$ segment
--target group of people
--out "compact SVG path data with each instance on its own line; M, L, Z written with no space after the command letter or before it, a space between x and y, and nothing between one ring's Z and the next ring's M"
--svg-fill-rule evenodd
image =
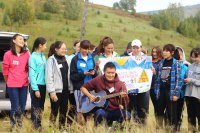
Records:
M142 93L128 93L125 84L121 81L116 72L116 66L111 62L106 63L102 73L99 68L100 61L99 58L106 58L121 57L118 53L114 51L114 42L112 38L107 36L102 39L96 49L89 40L75 41L73 46L74 50L73 54L69 56L66 55L67 47L65 43L61 41L54 42L50 47L47 60L44 53L46 51L47 41L44 37L39 37L35 39L31 53L25 46L23 35L15 34L11 40L11 49L4 54L2 69L4 78L6 82L8 92L11 104L10 120L11 124L11 130L15 130L16 126L21 127L27 99L28 89L30 90L31 98L31 120L34 129L42 130L41 120L45 102L46 92L49 93L51 109L49 121L49 126L55 126L58 113L59 115L59 129L64 130L66 121L69 125L75 121L86 120L89 115L93 114L95 125L97 126L105 120L107 125L111 126L113 121L117 121L121 123L126 120L128 121L132 118L138 124L145 125L149 109L149 102L150 96L153 103L156 121L156 128L162 128L167 125L171 127L174 132L179 132L181 127L182 119L182 115L184 107L184 101L186 101L189 125L188 128L189 131L195 131L197 123L196 119L198 119L198 131L200 131L200 48L193 48L190 54L192 64L186 61L184 50L180 47L176 47L172 44L167 44L162 48L158 46L152 48L151 57L152 55L152 69L153 77L150 91ZM82 99L83 95L87 96L90 102L95 102L98 98L91 91L100 92L105 91L107 95L122 92L125 92L120 95L109 99L106 107L99 107L95 108L88 113L83 114L81 109L82 107ZM142 51L142 44L140 40L136 39L128 43L127 49L122 56L147 56L146 51Z

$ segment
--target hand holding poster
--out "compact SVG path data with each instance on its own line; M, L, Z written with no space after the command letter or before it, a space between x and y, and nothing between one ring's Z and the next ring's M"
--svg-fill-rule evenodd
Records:
M103 69L105 64L108 62L113 62L115 65L117 69L116 71L121 81L123 81L127 87L128 93L141 93L146 92L150 89L151 85L152 77L153 74L151 69L152 67L152 57L150 56L127 56L129 57L124 57L106 58L100 58L100 69L103 74Z

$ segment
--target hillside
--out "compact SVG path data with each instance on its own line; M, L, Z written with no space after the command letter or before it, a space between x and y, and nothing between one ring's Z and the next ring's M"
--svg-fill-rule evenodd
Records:
M136 38L140 39L143 43L144 47L148 48L149 53L153 45L158 45L162 46L167 43L170 43L181 46L186 50L187 57L191 49L191 48L195 47L199 40L187 38L173 31L168 31L160 30L155 28L150 25L150 20L139 15L132 16L125 12L112 10L112 9L107 7L96 5L91 4L89 7L87 20L86 29L85 39L89 39L94 44L97 46L100 40L104 36L112 36L115 42L115 48L117 52L121 54L125 49L128 42ZM48 42L48 47L53 41L58 40L62 40L67 43L68 50L68 54L72 54L72 42L80 38L81 17L78 21L73 21L64 19L63 14L59 13L60 14L53 14L52 19L48 21L44 20L39 20L35 19L32 23L19 27L15 25L11 26L4 26L0 25L1 31L13 31L28 34L30 35L29 46L30 48L33 43L34 39L39 36L43 36L47 38ZM4 10L0 9L0 18L2 18ZM12 0L5 1L5 3L10 6L10 3L12 3ZM0 19L0 24L2 23L2 19Z
M194 16L195 16L195 15L200 9L200 4L196 4L198 5L185 6L183 7L184 9L184 13L185 17ZM163 10L155 10L153 11L141 12L141 14L151 15L159 12Z

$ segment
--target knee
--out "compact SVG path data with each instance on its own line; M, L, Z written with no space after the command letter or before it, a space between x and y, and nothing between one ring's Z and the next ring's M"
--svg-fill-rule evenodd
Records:
M95 117L105 117L106 113L105 110L101 109L98 109L95 113Z

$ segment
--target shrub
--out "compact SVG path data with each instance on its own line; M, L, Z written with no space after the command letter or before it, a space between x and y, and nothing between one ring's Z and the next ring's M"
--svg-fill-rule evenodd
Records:
M65 0L65 6L64 13L64 17L71 20L77 20L79 18L81 11L81 2L78 0Z
M97 25L97 27L101 28L102 26L103 28L103 24L100 22L98 22Z
M58 13L59 9L59 7L58 3L54 0L48 0L44 3L43 7L45 12L56 13Z
M35 15L37 19L44 20L50 20L51 19L51 15L47 13L46 14L42 12L37 12L39 13L35 13L37 14Z
M0 8L3 9L5 8L5 4L2 2L0 2Z

